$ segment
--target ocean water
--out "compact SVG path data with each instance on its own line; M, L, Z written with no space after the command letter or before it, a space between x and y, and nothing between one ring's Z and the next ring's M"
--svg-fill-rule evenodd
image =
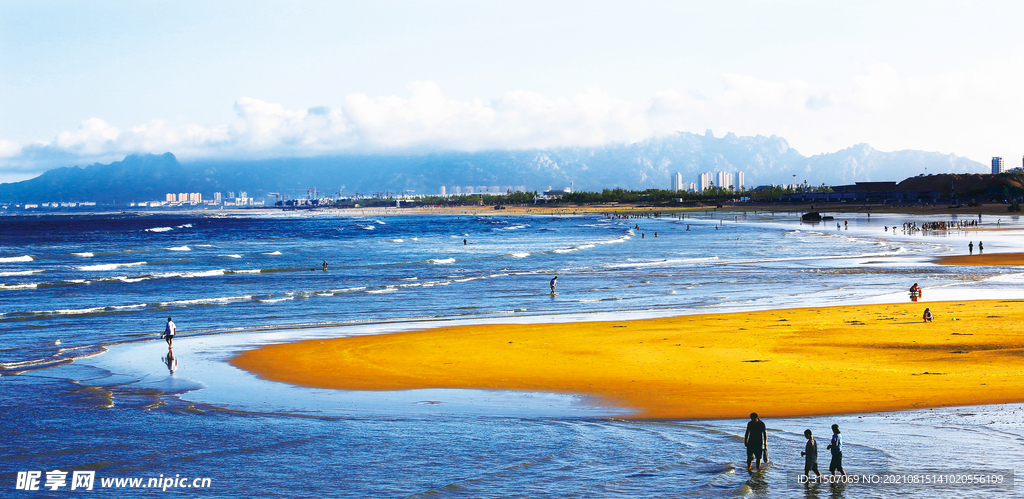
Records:
M18 470L95 470L98 477L210 476L208 496L357 497L647 497L686 496L901 497L908 488L851 484L803 486L796 482L805 427L814 428L823 449L831 422L844 426L847 470L1013 470L1024 434L1022 406L1010 405L817 418L768 419L774 464L766 473L744 471L741 417L724 421L631 421L625 409L603 406L579 395L469 390L420 390L400 392L351 392L308 389L260 380L225 363L235 352L271 342L389 332L452 324L612 319L903 299L913 281L924 287L926 299L1022 296L1023 273L1016 267L954 267L931 264L934 256L965 253L967 243L983 240L986 252L1021 251L1024 243L1017 230L910 232L890 229L906 222L949 221L950 216L850 215L847 225L801 223L794 213L708 213L654 217L294 213L32 216L0 216L0 419L0 490L14 490ZM169 315L180 328L172 363L159 336ZM993 497L1010 489L920 489L965 497ZM981 228L1022 229L1017 217L985 217ZM549 294L548 279L558 274L558 294ZM127 495L166 492L138 488Z

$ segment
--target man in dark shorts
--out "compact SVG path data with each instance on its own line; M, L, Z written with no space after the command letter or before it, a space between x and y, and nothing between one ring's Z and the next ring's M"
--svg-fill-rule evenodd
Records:
M835 476L838 470L844 477L848 475L843 468L842 463L842 447L843 443L838 424L834 424L831 426L833 433L832 438L827 448L831 453L832 456L829 469L833 476Z
M173 338L176 334L176 325L169 316L165 329L164 337L170 349L172 346L172 342Z
M752 462L757 459L757 469L760 470L762 461L765 457L766 443L766 424L760 420L757 413L750 413L750 421L747 425L744 437L744 442L747 452L747 468L751 469Z

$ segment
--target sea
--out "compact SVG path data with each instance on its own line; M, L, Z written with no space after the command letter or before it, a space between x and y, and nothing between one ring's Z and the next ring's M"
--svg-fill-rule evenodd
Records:
M767 418L771 464L763 471L747 472L742 440L747 414L728 420L633 420L628 408L607 406L582 394L481 390L342 391L307 388L262 380L225 362L238 352L271 343L404 331L452 325L609 320L827 305L910 301L906 290L915 282L926 290L921 301L1024 297L1024 268L936 265L935 256L967 254L969 242L988 253L1024 251L1024 221L1015 216L858 214L835 213L832 221L805 223L797 212L704 210L642 214L458 212L384 209L359 211L213 211L0 216L0 497L133 497L172 494L207 497L830 497L1021 497L1024 404L1012 404L814 417ZM814 429L827 468L826 445L833 422L843 427L845 468L858 481L802 483L804 429ZM169 316L179 327L172 359L160 337ZM978 224L967 230L907 230L934 221ZM557 294L549 291L549 280L558 275Z

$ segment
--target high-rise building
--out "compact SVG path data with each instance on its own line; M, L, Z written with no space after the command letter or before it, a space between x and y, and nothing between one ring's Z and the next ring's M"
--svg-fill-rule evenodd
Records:
M689 182L684 184L685 191L686 190L690 192L695 192L696 190L696 184L693 182Z
M683 190L683 182L681 173L677 172L672 175L671 185L670 190L673 191L678 191Z
M470 186L466 186L464 189L464 194L469 195L475 194L474 193L474 187Z
M733 176L731 173L719 171L717 174L717 183L718 187L728 190L734 189Z
M992 165L992 174L1000 174L1005 172L1004 162L1002 157L993 157L991 165Z
M446 188L445 186L441 186L440 189L440 196L442 197L446 197Z
M215 204L221 204L222 202L222 194L219 192L215 192L214 195L214 200Z
M201 193L189 193L189 197L188 198L189 202L197 203L201 203L202 201L202 197Z
M173 193L167 193L166 196L165 201L168 202L176 202L176 195Z
M702 192L710 188L712 184L712 172L704 172L699 175L697 183L698 188L696 192Z
M187 202L189 198L188 193L179 193L178 196L178 202Z
M744 172L737 172L737 180L736 189L739 190L744 190L745 186L745 176Z
M453 186L453 194L456 195L460 195L462 194L462 190L461 186Z

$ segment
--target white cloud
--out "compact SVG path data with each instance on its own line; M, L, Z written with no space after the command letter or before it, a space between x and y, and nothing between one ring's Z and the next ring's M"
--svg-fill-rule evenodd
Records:
M0 139L0 173L120 158L129 153L170 151L183 158L305 156L351 152L554 148L629 143L682 130L700 132L707 128L744 135L781 135L805 155L832 151L865 141L882 150L911 148L955 153L983 160L992 155L1014 156L1024 152L994 150L999 144L1016 143L1021 131L1019 116L1024 115L1024 95L1017 91L1024 83L1024 67L998 65L922 78L907 77L885 64L874 64L845 85L823 87L798 80L772 81L741 74L723 74L721 89L707 97L692 91L666 89L643 101L621 99L595 88L570 97L549 97L527 91L510 91L495 99L459 101L446 96L438 85L429 81L411 82L406 96L345 95L339 108L319 107L297 110L246 96L234 102L235 119L227 124L212 126L157 120L122 130L97 117L85 120L77 130L62 132L50 141L24 145Z

